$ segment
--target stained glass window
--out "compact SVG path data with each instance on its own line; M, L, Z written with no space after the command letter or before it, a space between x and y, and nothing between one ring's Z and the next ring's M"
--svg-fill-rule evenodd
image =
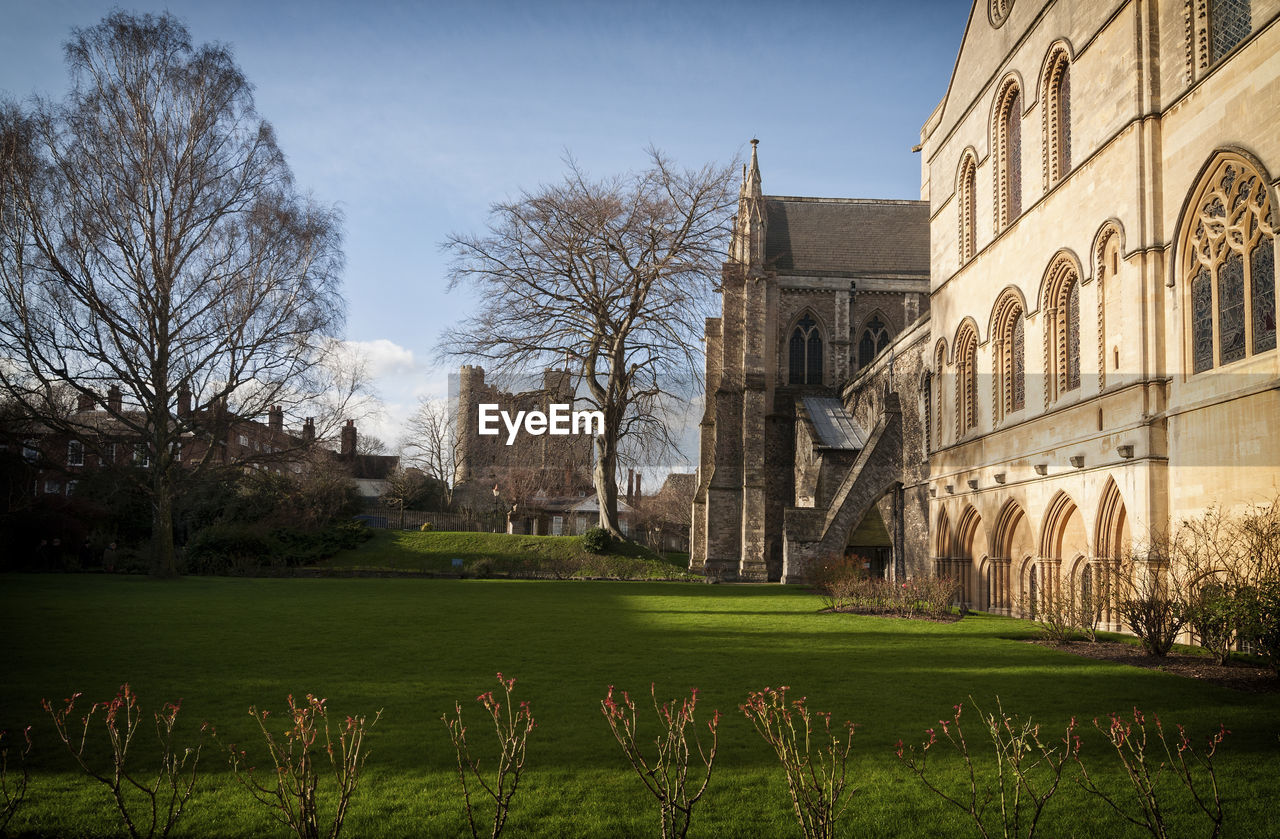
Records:
M1009 210L1008 221L1011 222L1021 214L1021 159L1020 136L1022 107L1020 91L1017 91L1010 102L1006 116L1006 139L1008 206Z
M807 345L807 372L806 383L813 385L822 383L823 377L823 348L821 339L816 329L809 333Z
M1244 317L1244 287L1243 260L1239 254L1232 253L1219 270L1218 291L1219 363L1223 364L1238 360L1245 356Z
M1201 266L1191 285L1193 364L1194 373L1212 368L1213 361L1212 293L1209 270Z
M1251 255L1251 306L1252 310L1253 350L1254 354L1275 348L1277 333L1275 287L1275 250L1273 240L1269 237L1263 237L1255 247Z
M875 357L875 344L870 332L865 330L859 343L858 358L859 368L867 367Z
M1011 382L1011 411L1021 410L1025 405L1025 362L1024 339L1024 316L1020 311L1013 323L1010 346L1011 362L1010 366Z
M789 343L789 383L794 385L799 384L804 384L805 368L805 336L798 326L793 333Z
M1066 312L1066 355L1064 391L1074 390L1080 386L1080 329L1079 316L1080 312L1079 295L1079 283L1073 280L1067 293Z
M1059 159L1060 163L1059 176L1065 175L1071 168L1071 135L1070 112L1070 73L1069 66L1064 63L1057 85Z
M788 344L788 367L789 383L793 385L822 384L823 352L822 341L815 321L810 314L806 313L793 332Z
M1209 15L1210 19L1209 28L1211 55L1211 62L1215 64L1251 33L1251 17L1250 0L1210 0Z

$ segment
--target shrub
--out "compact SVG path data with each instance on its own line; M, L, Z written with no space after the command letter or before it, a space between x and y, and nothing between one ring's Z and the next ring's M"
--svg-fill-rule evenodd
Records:
M694 806L708 788L717 749L717 730L720 714L716 711L708 725L711 735L710 749L705 751L694 729L692 736L686 730L693 726L698 690L693 688L689 699L673 700L658 706L655 686L651 683L651 695L661 730L655 741L656 753L650 758L645 757L636 738L638 723L635 704L624 690L622 705L614 701L614 687L610 686L601 708L614 736L632 767L659 804L662 839L683 839L688 833ZM703 768L701 783L690 779L691 738ZM690 795L691 786L697 789Z
M187 546L185 555L188 571L199 574L217 574L242 573L261 564L271 553L271 547L265 533L255 527L237 524L219 524L204 529L197 533Z
M795 815L806 839L829 839L835 835L836 824L851 802L851 798L845 795L848 757L851 752L855 725L849 722L832 730L830 713L809 711L804 698L787 702L787 686L776 690L767 687L762 691L752 692L740 708L775 752L784 769Z
M496 698L491 690L476 697L491 718L497 738L499 751L492 777L487 779L480 771L480 763L471 755L462 718L460 703L455 703L455 716L451 719L447 714L441 717L448 728L455 750L459 780L462 786L466 816L473 837L479 837L478 815L472 805L473 788L468 781L469 775L493 802L494 814L491 826L491 838L497 839L505 826L511 801L516 793L525 762L527 737L535 724L528 701L521 701L517 709L511 696L516 679L505 679L500 672L496 676L503 693L503 699Z
M191 797L197 780L197 769L201 746L181 748L175 746L173 734L181 703L167 703L162 712L154 714L155 726L161 749L160 765L150 785L128 766L128 752L143 717L135 695L126 682L113 700L94 704L82 719L82 729L78 734L67 727L79 693L66 700L64 708L56 712L48 700L42 700L43 707L51 716L57 735L84 773L110 790L119 816L131 837L166 837L174 827ZM85 756L92 721L99 710L104 711L104 723L112 754L112 770L108 773L101 772L89 764L99 765ZM138 807L139 793L144 806Z
M944 737L961 756L965 764L968 789L946 789L929 776L927 763L931 749L940 742L933 727L926 730L928 738L918 750L913 746L905 748L899 739L895 753L904 764L929 790L967 814L981 836L1034 837L1044 809L1059 787L1065 764L1079 753L1079 739L1074 733L1075 719L1069 723L1060 748L1040 739L1040 724L1007 715L997 699L998 713L984 714L975 707L984 723L995 757L995 773L972 757L961 726L962 704L955 705L952 720L938 720Z
M347 716L337 730L337 744L333 739L324 700L308 694L305 703L297 704L291 694L288 698L290 727L283 732L283 740L278 740L267 727L268 711L249 710L265 740L274 771L262 782L252 766L242 769L248 754L234 745L229 746L230 761L236 777L259 803L271 809L275 819L292 830L299 839L317 839L322 835L319 808L322 797L319 793L321 774L316 763L326 758L337 786L333 814L324 837L335 839L339 836L352 797L356 791L367 754L363 750L365 734L380 719L381 710L370 724L365 716Z
M600 554L608 550L612 542L612 538L609 532L603 528L595 527L588 530L583 534L582 542L584 549L591 553Z
M1219 664L1225 664L1229 660L1233 641L1238 630L1242 630L1246 604L1252 599L1249 591L1241 591L1229 584L1210 581L1200 586L1193 594L1188 604L1187 614L1188 622L1202 647L1213 653Z
M0 835L4 835L8 824L26 796L29 779L29 773L27 762L32 746L32 742L30 734L31 726L27 726L23 733L26 747L16 751L21 765L20 775L14 776L9 769L9 754L8 733L0 730L0 794L4 798L0 803Z
M1209 821L1208 836L1219 836L1224 817L1213 761L1217 748L1229 732L1223 727L1208 739L1206 747L1197 752L1181 725L1177 726L1177 735L1172 746L1159 719L1153 715L1155 737L1160 749L1151 755L1147 754L1149 732L1143 712L1134 707L1132 723L1116 714L1110 714L1110 723L1104 727L1095 718L1094 725L1115 749L1124 768L1138 806L1138 815L1122 806L1115 796L1098 786L1076 754L1081 770L1081 787L1100 798L1120 816L1159 839L1190 834L1185 831L1173 831L1167 823L1168 792L1162 785L1165 776L1171 773L1189 794L1196 807Z

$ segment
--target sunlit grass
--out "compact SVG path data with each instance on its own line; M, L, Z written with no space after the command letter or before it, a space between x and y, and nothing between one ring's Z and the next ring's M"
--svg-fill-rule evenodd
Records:
M787 836L795 833L784 786L770 754L737 708L749 690L786 684L820 710L860 723L854 752L857 800L850 812L850 835L950 836L970 829L899 766L892 749L898 738L911 742L966 698L1039 719L1058 732L1072 715L1084 720L1137 706L1205 734L1222 722L1232 731L1219 758L1232 835L1264 834L1280 771L1280 694L1248 695L1165 674L1079 658L1017 640L1035 634L1024 622L976 615L948 625L820 613L818 597L780 586L398 579L184 579L168 583L136 578L46 575L0 577L0 620L4 641L0 728L36 723L31 798L9 829L52 835L99 836L114 823L107 795L74 777L39 703L82 690L88 700L107 699L128 679L147 708L182 697L180 728L193 735L202 719L217 724L221 741L259 750L248 706L284 711L287 694L317 693L339 714L385 712L369 739L368 776L354 802L345 836L453 836L465 831L447 732L440 718L458 699L474 725L482 720L475 695L495 685L494 672L517 676L516 696L531 701L538 726L529 739L529 771L508 825L512 836L642 836L652 834L656 815L618 751L598 708L609 683L643 694L654 680L662 696L700 688L699 709L725 711L716 775L693 824L697 836ZM178 836L271 835L272 824L235 784L215 746L205 747L206 775ZM1099 806L1069 784L1051 807L1046 835L1124 835ZM1086 754L1111 765L1100 736L1085 737Z

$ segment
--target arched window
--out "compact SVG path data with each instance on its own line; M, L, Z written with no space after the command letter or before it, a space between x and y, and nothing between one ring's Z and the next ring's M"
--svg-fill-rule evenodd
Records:
M871 364L874 359L890 342L889 334L886 326L877 314L865 327L859 343L858 354L858 360L859 368L863 368Z
M996 224L997 230L1003 230L1021 214L1021 145L1020 141L1022 108L1022 99L1020 90L1016 81L1008 80L1002 90L996 115L995 133L996 163Z
M1184 227L1188 232L1183 269L1184 282L1188 285L1190 318L1189 339L1192 373L1197 373L1276 348L1275 232L1266 179L1249 163L1235 154L1223 154L1199 185L1197 196L1190 204Z
M958 191L959 237L961 265L967 262L974 256L976 250L975 222L976 216L976 162L972 154L966 154L961 166Z
M1080 365L1080 272L1074 260L1068 256L1059 256L1051 265L1046 286L1045 308L1046 312L1046 355L1051 365L1046 378L1046 406L1068 392L1079 388L1081 380Z
M996 339L993 350L996 391L994 419L997 423L1009 414L1022 410L1025 406L1025 318L1022 304L1016 294L1007 291L997 303L993 326Z
M966 324L957 336L955 351L957 383L956 388L957 436L961 436L977 426L976 395L976 355L977 337L971 326Z
M821 385L823 378L823 344L816 322L810 314L806 313L793 330L789 343L789 385Z
M931 371L926 370L922 376L921 393L923 401L923 454L927 456L932 449L933 403L933 377Z
M1216 63L1251 33L1251 0L1208 0L1208 37L1210 52L1210 63Z
M944 415L944 403L943 390L944 372L946 360L946 345L945 338L939 338L935 349L934 366L936 373L934 380L935 391L933 403L935 407L936 421L933 437L934 447L940 447L943 441Z
M1059 45L1050 53L1043 81L1043 112L1042 121L1044 132L1043 144L1045 159L1045 183L1046 189L1056 183L1070 171L1071 165L1070 65L1066 47Z

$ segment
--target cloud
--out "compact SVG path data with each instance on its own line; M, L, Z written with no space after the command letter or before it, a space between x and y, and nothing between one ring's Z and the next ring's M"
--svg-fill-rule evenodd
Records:
M345 348L354 355L364 359L369 375L375 380L380 380L386 377L408 375L417 372L425 372L425 367L415 357L414 352L387 339L377 339L370 341L343 341Z

